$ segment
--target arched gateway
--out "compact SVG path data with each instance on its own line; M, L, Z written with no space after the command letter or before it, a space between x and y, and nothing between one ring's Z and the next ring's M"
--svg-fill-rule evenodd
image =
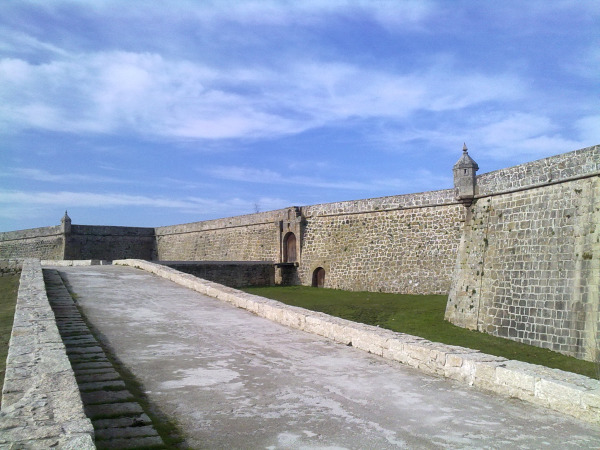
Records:
M325 272L324 268L320 267L318 267L318 268L314 270L312 280L312 286L315 287L320 287L320 288L324 287L325 277Z

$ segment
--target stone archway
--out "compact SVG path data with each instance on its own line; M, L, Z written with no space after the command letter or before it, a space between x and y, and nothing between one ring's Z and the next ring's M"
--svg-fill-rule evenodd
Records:
M318 268L314 270L312 280L312 286L315 287L323 288L324 287L325 279L325 272L324 268L320 267L318 267Z
M283 262L288 263L296 262L297 260L296 242L297 242L295 234L293 232L289 232L284 236L283 247Z

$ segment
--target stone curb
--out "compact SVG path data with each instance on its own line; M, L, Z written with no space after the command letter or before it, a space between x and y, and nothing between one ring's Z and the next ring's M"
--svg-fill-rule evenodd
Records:
M591 423L600 424L600 381L580 375L486 354L471 349L432 342L425 339L354 322L301 308L286 305L277 301L257 296L183 273L165 266L141 260L113 260L113 264L132 266L149 272L201 293L229 303L281 324L325 337L418 369L424 372L442 376L507 397L513 397L551 409Z
M7 444L12 448L42 448L53 447L65 449L69 448L84 450L96 448L93 441L94 432L91 422L86 416L76 380L55 322L55 318L47 297L40 261L29 259L23 262L17 301L7 360L0 415L0 448Z
M103 265L110 265L112 262L105 260L89 259L91 260L41 260L41 265L44 266L66 267L73 266L80 266Z

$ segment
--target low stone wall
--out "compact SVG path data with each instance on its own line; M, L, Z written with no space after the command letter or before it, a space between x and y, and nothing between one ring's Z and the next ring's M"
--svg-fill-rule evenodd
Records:
M509 397L514 397L594 423L600 424L600 381L580 375L485 354L475 350L432 342L421 338L357 323L324 314L286 305L276 301L253 295L179 272L171 268L139 260L119 260L112 263L132 266L145 270L206 295L222 300L284 325L329 338L333 340L416 368L428 373L447 377L469 385Z
M85 450L95 448L93 441L94 430L90 421L85 415L78 387L56 324L46 293L41 266L39 260L25 260L22 267L20 284L7 362L0 415L0 448L53 448Z
M213 261L155 261L156 263L167 266L182 272L231 287L262 286L271 286L275 284L275 267L273 263L257 261L235 261L231 262Z
M87 260L41 260L41 266L65 267L74 266L80 266L103 265L110 265L112 262L106 260L90 259Z

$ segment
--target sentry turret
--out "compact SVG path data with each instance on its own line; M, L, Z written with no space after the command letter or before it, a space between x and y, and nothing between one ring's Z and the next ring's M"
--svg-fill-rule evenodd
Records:
M476 173L479 168L477 164L468 154L468 149L465 142L463 146L463 153L461 157L453 167L455 194L456 198L462 202L467 206L470 206L476 193Z

